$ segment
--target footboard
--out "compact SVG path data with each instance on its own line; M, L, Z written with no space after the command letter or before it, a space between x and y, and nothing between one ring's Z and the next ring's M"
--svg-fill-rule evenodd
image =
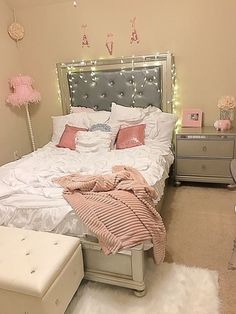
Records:
M102 250L95 237L88 237L86 238L81 238L85 275L85 279L118 286L129 288L137 291L136 295L141 296L145 294L145 285L144 281L145 269L145 258L144 245L141 244L131 248L119 251L116 255L105 256ZM160 212L164 201L164 194L156 207L158 212Z
M143 245L139 245L129 249L119 251L117 254L113 255L106 256L101 249L100 245L97 243L81 239L82 245L84 263L85 273L85 279L128 288L141 292L145 291L144 276L144 252Z

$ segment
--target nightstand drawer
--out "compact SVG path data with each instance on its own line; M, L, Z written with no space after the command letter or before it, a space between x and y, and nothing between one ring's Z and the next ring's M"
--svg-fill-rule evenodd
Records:
M184 159L177 159L177 175L192 176L198 176L225 177L231 177L229 168L230 166L230 160L223 160L199 159L186 159L182 158Z
M229 158L233 158L234 150L234 140L228 139L230 140L178 140L177 145L177 156L196 157L206 157Z

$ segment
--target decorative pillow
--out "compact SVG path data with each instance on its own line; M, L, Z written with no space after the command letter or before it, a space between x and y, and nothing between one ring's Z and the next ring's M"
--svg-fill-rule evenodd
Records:
M61 137L64 130L66 124L77 127L82 128L89 129L93 124L100 123L104 123L109 120L110 114L110 112L104 111L99 111L95 112L86 112L74 113L62 116L54 116L52 117L53 121L53 129L52 142L56 144L58 143Z
M68 148L72 150L75 150L75 141L76 133L79 131L86 131L88 130L84 128L80 128L68 125L67 123L64 130L64 131L61 137L58 145L55 146L63 148Z
M157 115L161 113L161 109L153 107L150 106L146 108L132 108L119 105L112 103L112 107L111 111L110 122L113 125L119 125L123 127L142 124L146 124L145 133L145 140L149 138L154 139L157 135L158 131L157 126Z
M139 125L131 126L120 129L117 136L116 144L116 148L118 149L122 149L129 148L137 146L144 145L144 137L146 124L141 124Z
M111 132L111 128L112 129L110 125L101 123L97 123L97 124L92 125L89 130L90 131L95 131L99 130L105 132Z
M177 118L175 114L162 112L159 108L154 107L150 106L146 108L130 108L119 105L113 103L112 108L110 120L112 120L112 124L120 124L122 128L126 126L141 124L146 124L145 133L145 145L158 145L162 144L169 148L171 145L172 136L174 128Z
M86 113L74 113L70 114L61 116L54 116L52 117L53 123L53 130L52 141L55 145L59 142L66 125L67 124L71 126L75 126L75 127L88 129L90 124L87 116Z
M111 132L104 132L100 130L96 130L98 131L88 132L78 132L76 136L76 150L80 153L88 153L106 151L110 151L111 144L112 134Z
M99 123L94 125L88 130L93 131L100 130L104 132L110 132L112 133L111 144L111 149L114 149L115 147L115 143L119 129L120 129L120 125L118 124L113 125L111 124L103 124Z

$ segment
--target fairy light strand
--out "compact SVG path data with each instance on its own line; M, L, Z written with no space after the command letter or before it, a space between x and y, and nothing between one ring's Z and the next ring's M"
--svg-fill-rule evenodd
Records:
M75 86L73 74L79 73L77 68L80 67L79 71L83 72L83 67L90 65L90 73L89 77L84 77L83 73L80 74L79 77L84 83L88 83L91 79L91 86L95 86L98 79L96 65L98 60L92 60L88 62L82 60L79 62L72 60L73 65L61 64L66 67L69 75L68 82L69 80L69 86L73 94L76 92L72 90ZM121 57L120 62L121 65L120 74L133 85L132 102L132 107L135 104L137 95L141 96L143 93L143 91L139 90L135 76L135 56L132 56L131 63L131 77L130 74L130 68L126 70L124 57ZM146 58L145 56L142 56L144 63L146 67L143 74L144 76L143 81L140 85L141 88L144 89L146 84L152 84L156 86L158 94L162 92L162 88L159 85L159 81L158 68L156 67L153 69L155 73L151 73L149 67L148 62L145 62ZM178 86L176 76L176 69L175 64L172 64L171 69L171 78L172 96L171 100L173 108L173 112L177 114L179 108L180 102L179 104ZM60 89L58 87L58 99L62 100L61 99ZM155 61L158 61L159 53L155 55ZM178 119L177 126L180 122ZM126 74L129 74L128 78ZM58 82L59 85L59 79Z

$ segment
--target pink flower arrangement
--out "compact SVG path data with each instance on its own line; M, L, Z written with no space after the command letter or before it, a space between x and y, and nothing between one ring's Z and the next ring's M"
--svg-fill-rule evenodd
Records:
M221 97L218 101L218 106L217 104L218 108L219 108L223 110L227 110L234 109L236 106L236 102L234 97L232 96L225 96Z

